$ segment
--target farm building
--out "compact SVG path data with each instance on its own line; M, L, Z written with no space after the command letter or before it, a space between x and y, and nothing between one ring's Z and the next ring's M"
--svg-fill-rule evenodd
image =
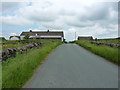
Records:
M20 36L10 36L9 40L20 40Z
M62 41L64 41L64 35L63 31L48 31L50 30L46 31L34 31L30 30L29 32L22 32L20 35L21 39L22 39L26 36L24 35L29 35L29 38L32 39L58 39Z
M78 40L93 40L93 37L91 36L78 36Z

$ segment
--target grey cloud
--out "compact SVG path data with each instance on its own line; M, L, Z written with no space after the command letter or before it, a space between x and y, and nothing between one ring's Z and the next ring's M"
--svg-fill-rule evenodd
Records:
M56 24L61 24L62 22L64 23L65 21L66 25L74 27L82 27L94 25L93 23L107 23L107 24L111 21L112 23L116 23L116 19L114 17L110 18L110 12L112 11L116 11L116 3L95 3L95 4L89 7L85 7L85 13L80 13L78 9L77 13L75 9L73 12L73 9L59 8L57 10L57 6L56 8L47 7L49 8L46 7L44 10L42 7L38 6L42 4L37 4L37 6L29 6L20 10L18 14L20 15L17 15L26 19L31 20L31 22L36 22L40 23L45 22L57 23L54 21L58 20L59 21L63 21L59 23ZM44 6L43 4L45 3L46 5L45 6L53 5L52 4L51 2L44 2L42 5ZM46 23L46 26L48 26L47 24L49 23ZM110 10L108 9L113 8ZM63 25L58 25L61 26ZM56 26L55 24L54 26Z
M66 4L68 5L66 8L66 5L62 5L64 6L58 4L58 6L55 5L48 0L40 3L33 3L32 5L24 7L21 8L17 11L15 16L11 16L10 19L7 15L6 18L4 15L4 24L13 25L20 25L21 22L23 26L28 25L30 25L34 23L38 25L38 27L39 27L47 29L62 29L66 28L71 29L67 31L69 32L72 31L71 28L77 29L79 33L79 30L82 30L82 33L85 34L86 32L95 36L95 34L99 36L99 35L103 35L104 37L105 33L110 34L108 33L117 32L114 30L117 24L117 10L118 8L117 3L109 2L100 3L96 3L92 5L88 6L84 6L84 7L77 4L77 7L75 4L73 5ZM13 7L11 6L12 4L11 4L7 6L3 5L5 6L4 10L9 10L9 8L10 8L19 7L15 5L19 5L17 3L13 3ZM112 27L113 31L109 29ZM116 34L114 33L113 37ZM73 31L75 31L74 29ZM104 34L102 34L103 32ZM82 10L84 11L81 11ZM14 22L15 21L17 22ZM97 33L99 34L96 34Z
M26 8L23 12L22 10L19 14L24 17L33 21L42 22L46 22L55 21L53 20L57 19L58 15L56 15L56 12L47 10L39 9L39 6L38 8L36 7L31 8L33 7L31 7Z
M85 13L80 17L78 18L82 20L87 20L85 19L94 21L97 20L103 20L108 19L108 18L110 15L111 10L109 9L115 10L113 11L117 11L117 3L110 2L112 3L108 2L103 2L105 3L96 3L93 5L91 6L93 7L86 7L87 12Z
M33 23L28 20L21 17L15 16L8 16L10 17L1 16L1 18L2 24L9 25L18 26L22 26L31 25Z
M0 7L1 5L0 12L5 13L6 12L14 11L15 8L16 10L21 7L26 6L26 3L22 2L0 2ZM12 12L12 13L13 13L14 12Z

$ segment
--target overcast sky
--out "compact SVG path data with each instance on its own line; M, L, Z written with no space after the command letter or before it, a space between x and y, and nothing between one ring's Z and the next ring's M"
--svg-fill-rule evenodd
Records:
M47 29L54 30L63 30L65 33L65 39L70 40L74 40L75 38L75 31L77 35L78 36L91 36L91 35L95 38L114 38L118 37L118 3L116 2L93 2L95 1L88 2L87 0L87 2L79 0L41 0L38 2L4 2L0 3L0 7L2 4L2 8L0 8L0 20L2 20L2 33L0 33L0 36L3 36L7 38L7 40L10 35L18 35L23 31L29 31L30 29L35 30L49 30Z

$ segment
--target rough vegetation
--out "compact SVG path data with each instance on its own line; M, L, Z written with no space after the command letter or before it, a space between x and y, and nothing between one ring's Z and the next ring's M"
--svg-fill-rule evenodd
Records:
M100 45L89 43L93 41L85 40L77 40L79 41L75 41L75 43L81 46L94 53L105 58L110 61L119 65L120 65L119 59L119 55L118 55L120 50L119 46L118 48L104 45L98 44ZM104 41L105 42L107 41L102 40L102 43Z
M21 88L25 83L32 75L34 71L41 63L50 52L59 45L61 44L61 42L57 40L43 40L42 43L45 43L41 46L43 47L30 49L27 53L19 54L18 52L15 58L10 58L6 61L2 63L3 69L2 76L3 76L2 80L3 82L2 87L5 88Z

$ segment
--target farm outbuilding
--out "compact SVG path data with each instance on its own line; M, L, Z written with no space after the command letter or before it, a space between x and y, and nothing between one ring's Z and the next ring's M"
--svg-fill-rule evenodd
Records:
M30 30L29 32L22 32L20 35L21 39L22 39L26 36L24 35L29 35L29 38L32 39L58 39L62 41L64 41L64 35L63 31L48 31L50 30L46 31L34 31Z
M20 36L10 36L9 40L20 40Z
M91 36L78 36L78 40L93 40L93 37Z

